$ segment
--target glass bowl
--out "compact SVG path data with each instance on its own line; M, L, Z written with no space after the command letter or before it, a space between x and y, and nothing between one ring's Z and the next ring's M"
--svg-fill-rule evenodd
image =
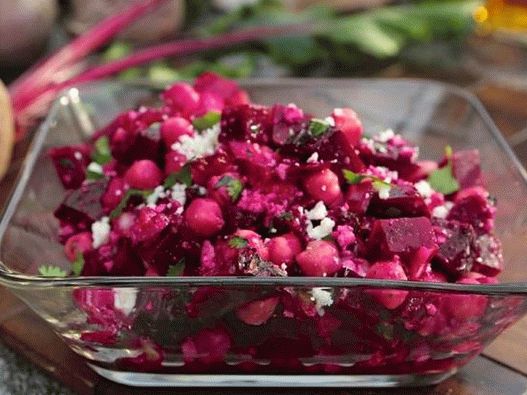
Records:
M39 265L51 264L70 268L57 239L58 223L52 214L65 193L46 154L49 147L80 142L124 109L157 102L158 88L142 83L101 83L68 90L57 100L33 141L18 182L0 224L0 281L50 324L56 333L98 373L121 384L148 386L395 386L428 385L445 379L477 355L493 339L527 312L526 254L527 236L526 174L476 98L453 86L425 81L399 80L277 80L244 82L255 103L294 102L315 115L324 116L334 107L349 106L357 110L370 134L390 126L421 146L421 156L438 159L448 143L456 149L479 148L488 188L498 201L497 233L503 242L506 266L499 285L471 285L336 278L142 277L109 277L43 278L36 275ZM379 293L405 299L401 306L390 311L376 301Z

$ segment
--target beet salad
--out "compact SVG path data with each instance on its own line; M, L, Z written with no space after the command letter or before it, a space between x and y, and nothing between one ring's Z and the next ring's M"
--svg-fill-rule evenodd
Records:
M180 81L164 90L159 107L142 107L124 112L84 144L51 149L50 155L67 193L54 215L61 221L59 238L72 265L70 274L47 265L40 268L41 275L124 276L305 276L347 277L442 282L494 283L503 266L500 243L494 235L495 201L489 196L481 173L479 155L477 150L454 151L448 146L440 162L419 159L419 148L391 130L365 131L358 116L351 108L335 108L332 113L316 117L293 104L276 104L270 107L251 103L247 93L231 81L206 72L191 85ZM378 301L390 310L404 303L405 293L378 293Z

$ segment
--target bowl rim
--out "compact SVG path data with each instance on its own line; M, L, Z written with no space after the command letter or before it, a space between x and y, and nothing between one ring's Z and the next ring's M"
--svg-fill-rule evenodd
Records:
M83 287L95 288L100 287L140 287L163 286L230 286L253 287L257 285L266 286L333 287L375 288L411 290L420 290L497 295L510 294L527 294L527 282L512 282L497 284L464 284L354 278L332 277L243 277L233 276L203 277L199 276L177 277L147 277L139 276L129 277L119 276L45 277L34 275L28 275L12 271L0 260L0 284L12 288L28 288ZM255 78L238 80L240 85L247 88L262 86L277 86L281 88L288 85L297 87L328 86L342 88L347 84L379 84L426 85L435 87L456 95L465 100L480 117L499 147L510 159L527 186L527 172L495 124L478 98L468 90L448 83L426 79L403 78L397 79L379 78ZM103 80L68 88L60 92L54 101L46 118L38 128L33 137L12 190L0 218L0 243L21 198L37 159L44 144L47 133L64 99L70 98L73 91L76 97L85 87L110 86L126 86L149 89L153 91L162 91L166 85L139 79L134 81Z

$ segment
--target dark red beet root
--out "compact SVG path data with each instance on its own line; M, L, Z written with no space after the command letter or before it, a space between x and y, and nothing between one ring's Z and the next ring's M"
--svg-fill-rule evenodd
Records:
M475 240L475 252L477 255L473 264L472 271L480 273L492 277L497 276L503 269L504 264L503 259L501 244L495 236L491 235L482 235Z
M54 213L55 217L64 222L71 225L76 226L81 223L88 225L103 216L103 209L101 203L101 198L106 189L106 181L98 181L89 183L76 190L70 192L59 207Z
M478 186L483 186L483 182L480 164L480 155L477 149L471 150L457 151L453 154L452 159L453 172L454 176L459 183L462 189Z
M86 168L90 161L89 154L89 147L82 145L78 146L69 146L54 148L49 151L52 160L58 175L65 188L70 189L79 188L86 177Z
M472 248L475 238L475 233L472 226L455 221L450 221L446 222L442 222L441 228L441 235L438 237L440 246L434 261L444 270L450 274L458 276L463 273L471 271L473 263Z
M368 208L368 214L374 215L374 216L387 218L398 217L409 217L430 216L429 211L422 197L412 185L402 185L398 186L393 186L390 190L388 199L381 199L378 194L374 194Z
M224 109L222 113L221 126L220 141L225 142L233 140L240 140L244 141L248 140L260 143L269 143L272 128L271 117L271 112L268 107L255 105L239 105L241 106L228 107Z

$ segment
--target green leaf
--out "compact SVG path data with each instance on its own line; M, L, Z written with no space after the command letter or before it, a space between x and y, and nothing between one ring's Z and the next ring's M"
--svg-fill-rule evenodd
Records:
M40 275L46 277L65 277L68 275L67 274L64 270L59 267L51 265L42 265L44 266L40 266L38 270Z
M220 122L221 118L221 113L214 111L210 111L201 117L197 118L194 119L192 123L194 127L200 131L211 128L211 127Z
M184 273L185 267L185 260L186 259L182 258L174 265L169 265L168 271L166 276L169 277L176 277L180 276Z
M99 180L104 178L104 174L98 172L90 171L92 170L87 170L86 175L86 179L92 181L94 181Z
M133 196L139 196L145 198L153 192L149 190L128 189L122 199L116 208L110 213L109 218L113 219L119 216L126 207L130 198Z
M155 82L159 82L164 83L176 81L181 79L181 75L178 71L164 63L156 63L149 67L147 71L147 78Z
M288 221L292 220L294 218L293 214L289 211L287 211L281 214L277 217L283 220Z
M78 252L75 260L72 264L71 268L73 276L80 276L84 267L85 261L82 253Z
M108 136L103 136L99 138L94 142L94 151L91 156L92 160L100 165L103 165L111 161L112 157L109 142Z
M248 245L248 241L245 239L241 237L237 236L234 236L229 240L228 245L232 248L241 249L246 247Z
M387 340L393 340L394 336L394 326L384 322L380 322L376 327L376 332Z
M327 132L330 127L330 124L324 120L315 118L314 118L310 120L309 124L308 129L311 135L315 136L313 137L318 137L322 135Z
M380 179L376 178L375 178L372 183L373 188L382 196L383 192L388 193L389 193L392 187L392 185Z
M347 169L343 169L342 171L345 179L348 184L353 185L360 183L362 180L366 178L364 175L359 174Z
M191 172L190 165L186 164L181 169L181 170L175 173L171 173L165 180L163 186L167 189L173 187L177 183L185 184L189 188L192 184L192 176Z
M239 179L234 178L230 176L224 176L213 186L217 189L225 186L227 189L227 191L233 202L237 200L243 190L243 185Z
M454 178L451 164L450 161L447 165L442 168L436 170L432 172L429 176L427 181L434 190L443 194L448 195L458 191L460 188L458 181Z
M116 41L107 48L104 52L102 56L103 60L107 62L117 60L122 58L130 54L133 50L132 45L126 42L120 41Z

